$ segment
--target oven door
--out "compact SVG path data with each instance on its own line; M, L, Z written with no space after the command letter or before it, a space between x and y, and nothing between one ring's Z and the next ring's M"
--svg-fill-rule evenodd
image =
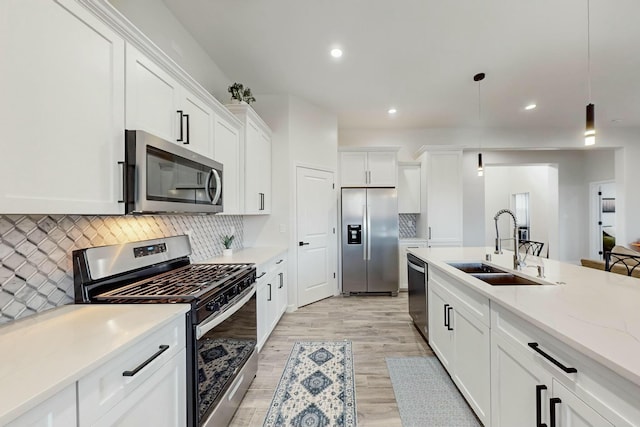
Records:
M195 374L198 426L227 426L249 385L255 376L257 368L257 320L255 286L254 284L249 292L238 298L235 304L212 320L193 327L196 340L196 365Z

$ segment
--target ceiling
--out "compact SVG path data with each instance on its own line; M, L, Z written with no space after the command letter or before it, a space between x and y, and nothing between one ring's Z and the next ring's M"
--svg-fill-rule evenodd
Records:
M231 80L244 83L256 94L292 94L335 112L341 129L487 127L524 128L583 128L588 100L587 45L587 0L315 0L164 0L169 8ZM591 0L590 11L592 101L596 106L596 124L598 128L640 126L640 0ZM478 87L472 76L483 71L487 76L481 84L480 113ZM335 46L341 47L345 54L337 61L328 52ZM530 112L523 109L530 102L539 106ZM386 113L390 107L398 108L394 118Z

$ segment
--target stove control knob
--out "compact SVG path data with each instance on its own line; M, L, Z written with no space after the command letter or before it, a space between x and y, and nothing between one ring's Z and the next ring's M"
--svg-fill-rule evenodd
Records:
M208 303L206 306L207 311L215 312L220 310L220 304L216 302L212 303Z

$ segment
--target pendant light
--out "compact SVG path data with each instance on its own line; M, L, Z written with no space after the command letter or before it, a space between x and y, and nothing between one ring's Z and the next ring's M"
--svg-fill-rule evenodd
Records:
M590 45L590 0L587 0L587 57L588 91L589 104L586 107L586 113L585 142L585 146L590 146L595 144L595 137L596 133L595 128L595 107L591 100L592 93L591 88L591 68Z
M473 80L478 83L478 117L479 123L481 120L481 92L480 83L485 77L485 73L479 73L473 76ZM481 142L479 142L478 162L477 173L480 178L484 175L483 161L482 158L481 146Z

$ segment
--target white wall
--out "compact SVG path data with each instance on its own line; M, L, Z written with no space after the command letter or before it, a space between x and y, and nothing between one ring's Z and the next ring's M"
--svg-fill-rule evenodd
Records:
M495 151L483 153L485 165L500 165L553 164L557 165L558 197L558 244L550 243L550 252L553 258L576 263L580 258L587 257L589 252L588 211L589 207L588 190L588 182L585 178L586 151L568 150L540 150L538 151ZM469 164L475 164L477 153L467 152L463 155L465 169L464 186L465 207L464 218L464 246L484 245L486 237L485 233L486 227L493 227L493 216L486 219L484 209L485 188L483 181L473 171L467 172L470 168ZM603 157L602 165L611 165L610 159L614 154L612 150L598 150L590 155ZM475 203L466 203L470 197ZM607 174L612 174L611 169Z
M232 82L200 45L173 15L162 1L156 0L109 0L109 2L146 35L153 42L178 64L208 91L222 103L227 103L230 97L227 88Z
M245 245L250 246L270 246L277 245L289 248L289 257L288 274L290 310L295 308L297 303L297 240L295 195L296 166L300 165L328 170L335 173L337 168L337 116L302 99L290 96L268 95L259 95L260 101L255 104L256 111L272 129L272 213L268 216L244 216ZM334 249L337 260L337 242Z
M551 248L550 253L551 258L557 258L558 239L557 220L558 213L557 168L553 166L543 165L527 165L523 166L486 166L484 178L485 192L485 219L493 225L485 227L485 241L487 246L493 246L496 236L493 218L496 212L504 208L514 210L512 203L512 195L518 193L529 193L529 200L530 240L539 241L545 244L543 254L546 254L547 248ZM511 237L513 233L513 223L508 215L503 215L498 222L501 237ZM512 248L512 244L505 242L502 246Z

